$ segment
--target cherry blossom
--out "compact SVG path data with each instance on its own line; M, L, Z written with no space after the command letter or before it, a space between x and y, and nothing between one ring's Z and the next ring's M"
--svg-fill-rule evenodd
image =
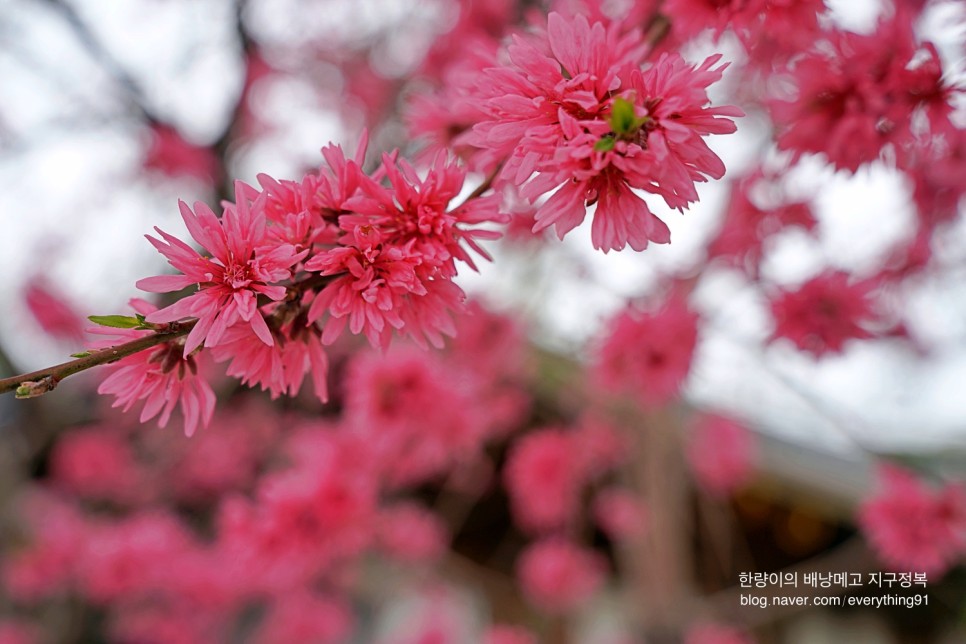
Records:
M180 203L181 215L191 235L211 256L200 255L184 242L158 229L161 240L148 236L149 240L182 275L158 276L138 280L137 287L152 292L173 292L193 285L199 287L195 293L149 315L148 321L154 323L171 322L188 318L199 319L185 340L184 353L185 358L203 343L207 346L216 346L228 328L238 322L246 322L260 341L269 346L274 345L274 339L259 309L258 296L277 301L285 297L286 289L279 283L292 277L291 268L306 255L288 244L266 245L266 217L261 200L250 203L243 198L236 204L227 204L222 218L218 218L206 204L197 201L193 212L184 201ZM244 188L238 187L238 193L244 193Z
M908 471L894 466L883 466L878 473L879 490L863 503L858 515L860 524L871 545L883 561L895 570L925 572L931 580L942 575L966 552L966 494L961 484L949 483L939 488L932 488Z

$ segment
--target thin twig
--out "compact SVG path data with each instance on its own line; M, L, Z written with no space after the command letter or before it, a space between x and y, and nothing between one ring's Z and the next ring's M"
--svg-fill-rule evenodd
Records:
M0 394L24 388L22 395L18 390L18 397L33 397L54 389L64 378L97 366L111 363L120 359L185 335L193 328L198 320L192 320L187 322L171 323L170 328L131 341L103 349L91 351L88 355L74 360L28 373L0 379Z
M493 186L491 185L502 168L503 163L500 163L479 186L476 187L457 208L458 209L463 207L471 201L479 197Z

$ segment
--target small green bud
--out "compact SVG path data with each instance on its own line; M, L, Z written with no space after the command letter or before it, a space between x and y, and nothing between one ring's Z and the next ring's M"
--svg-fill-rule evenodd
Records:
M619 136L630 134L635 128L636 117L633 103L618 96L612 104L610 122L613 132Z

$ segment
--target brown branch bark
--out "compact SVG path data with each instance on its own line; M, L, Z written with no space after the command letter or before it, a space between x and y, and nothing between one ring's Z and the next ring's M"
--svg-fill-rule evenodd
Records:
M24 398L37 396L52 390L65 378L96 366L112 363L120 359L185 335L195 326L196 320L171 324L170 330L160 331L125 343L94 351L83 357L57 365L31 372L0 379L0 394L16 390L18 397Z

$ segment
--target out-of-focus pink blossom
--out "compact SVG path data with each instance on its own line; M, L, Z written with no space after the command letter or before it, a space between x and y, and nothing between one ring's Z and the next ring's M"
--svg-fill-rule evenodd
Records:
M519 626L501 625L494 625L489 627L483 635L482 644L537 644L538 641L535 635L529 630Z
M370 458L381 466L388 481L396 485L415 484L445 473L457 464L475 454L485 438L489 419L485 409L476 401L471 381L445 366L435 355L410 348L389 351L386 355L362 354L353 361L346 378L346 415L348 424L366 438Z
M36 627L26 622L14 619L4 618L0 618L0 644L35 644L41 641Z
M767 184L761 171L757 171L734 185L720 230L710 244L708 250L711 258L720 258L732 265L744 270L752 277L757 277L766 242L772 236L790 227L797 227L809 232L814 231L817 221L808 203L803 201L773 200L773 203L758 203L752 193L764 184L774 192L777 186Z
M253 503L248 503L240 499L228 499L223 503L218 523L219 546L235 567L235 573L255 590L273 592L294 587L316 578L324 572L334 573L340 561L357 556L373 543L377 508L377 483L370 468L347 468L349 451L355 447L328 437L317 445L310 458L292 468L261 478Z
M123 504L146 500L145 475L136 462L129 443L121 433L104 428L90 428L66 433L55 445L50 462L51 476L58 486L83 498L112 501Z
M35 275L25 283L23 295L25 304L33 317L44 332L55 338L73 342L77 342L83 339L85 323L81 315L77 313L71 304L49 283L47 279L39 275Z
M447 530L441 519L428 510L413 503L402 503L383 510L379 520L379 534L378 539L381 547L391 558L404 562L421 563L430 562L440 557L445 551L448 540Z
M872 280L850 281L849 275L843 272L829 270L811 279L794 291L783 291L771 300L771 308L775 323L773 338L785 338L792 341L796 347L817 357L832 353L841 353L847 341L853 339L866 339L874 336L868 328L878 322L880 317L874 308L872 294L875 284Z
M14 551L6 556L1 570L4 588L11 597L22 602L30 602L50 597L63 590L72 580L82 555L87 532L84 518L77 509L62 499L42 492L29 491L20 497L23 516L31 541L27 546Z
M750 480L753 475L757 457L755 436L744 426L730 419L719 416L703 416L698 421L688 437L686 449L687 460L696 481L705 491L717 496L725 496L731 493Z
M581 418L571 434L575 451L578 455L581 470L585 472L588 479L596 479L622 465L632 458L631 445L626 434L622 433L619 427L591 412Z
M593 515L596 522L609 537L617 542L639 537L647 529L647 515L645 503L637 496L628 490L615 487L598 492L593 503Z
M600 345L595 360L594 374L599 387L610 393L629 395L648 406L665 404L677 395L689 372L693 353L697 342L697 315L689 309L684 297L674 296L660 310L648 314L630 309L624 311L611 321L606 336Z
M274 644L284 642L302 642L316 644L336 644L350 640L354 624L351 608L347 603L339 599L311 594L305 590L280 596L275 600L257 630L253 640L256 644Z
M931 488L910 472L895 466L882 466L878 473L879 491L864 501L858 512L858 520L864 535L881 560L894 570L924 572L931 580L940 577L966 553L966 490L960 483L949 483L939 488Z
M786 41L783 48L787 51L810 44L819 32L818 16L825 11L824 0L668 0L660 7L670 21L673 34L681 40L692 38L708 28L717 38L727 29L731 29L746 47L754 49L764 40L774 39L779 34Z
M153 123L150 130L150 141L143 160L144 169L157 171L170 177L191 177L207 185L213 185L219 175L219 162L212 148L194 144L187 141L176 128L162 123Z
M937 136L953 130L949 117L952 110L950 100L955 90L943 79L942 63L934 45L916 41L911 18L906 10L897 10L893 16L882 19L871 34L833 31L793 66L792 75L796 90L794 98L772 102L772 115L781 128L778 140L779 147L796 153L823 153L836 167L854 172L860 165L877 159L885 146L891 144L900 159L908 148L916 145L916 116L921 114L929 133Z
M586 475L582 467L581 456L571 435L559 429L545 429L530 434L516 441L511 448L504 471L504 483L509 495L515 523L524 530L531 532L544 532L563 528L576 514L582 485Z
M523 590L529 600L540 609L552 613L563 613L574 609L593 595L604 582L606 564L599 554L557 537L552 537L531 544L521 555L517 563L517 573Z
M151 593L169 572L172 562L192 546L192 537L177 518L165 512L146 511L117 522L107 522L91 526L77 570L78 584L83 595L94 604L108 603L124 597L131 598Z
M224 620L187 602L176 601L150 602L131 605L115 614L109 628L111 641L124 642L163 642L167 644L204 644L215 641L222 641L229 636L230 625Z
M260 466L271 454L271 445L276 435L278 418L266 409L251 404L216 414L208 430L189 440L177 435L169 435L169 444L158 448L156 459L165 461L159 475L169 496L189 506L206 505L234 491L248 490L256 479Z

